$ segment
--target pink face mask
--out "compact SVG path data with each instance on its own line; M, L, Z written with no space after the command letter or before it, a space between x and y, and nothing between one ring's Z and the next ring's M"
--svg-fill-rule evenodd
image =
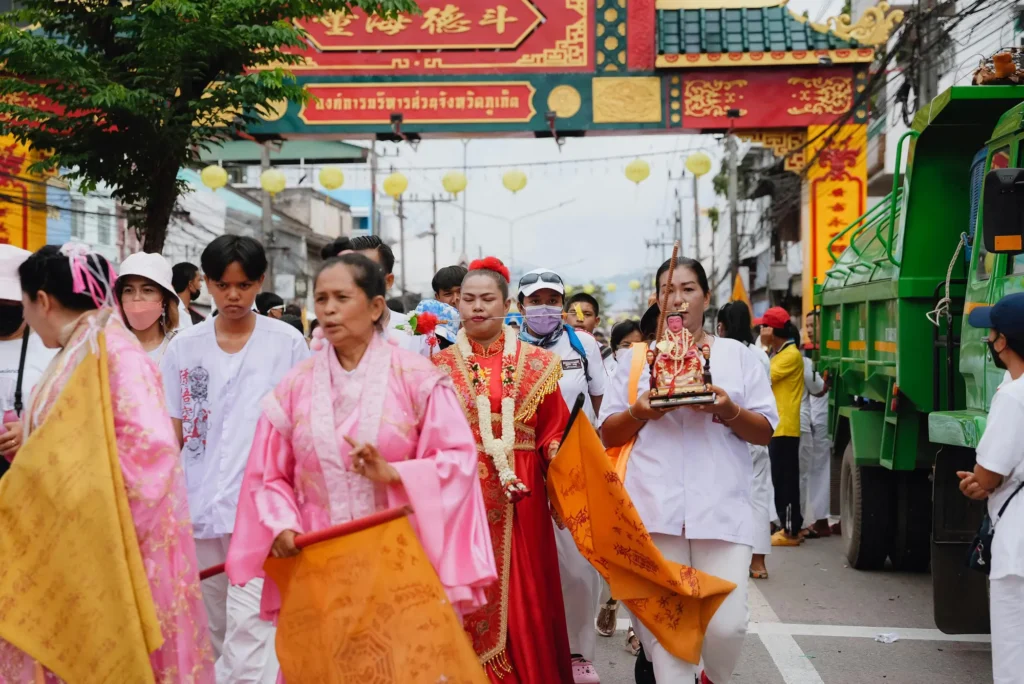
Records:
M130 325L134 330L139 331L145 330L152 326L163 314L163 302L157 301L130 301L123 303L123 307L124 313Z

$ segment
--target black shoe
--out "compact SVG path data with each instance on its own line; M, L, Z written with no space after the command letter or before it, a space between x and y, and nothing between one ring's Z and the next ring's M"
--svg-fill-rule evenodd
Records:
M651 661L647 659L642 644L636 659L634 670L634 675L636 684L656 684L656 682L653 665Z

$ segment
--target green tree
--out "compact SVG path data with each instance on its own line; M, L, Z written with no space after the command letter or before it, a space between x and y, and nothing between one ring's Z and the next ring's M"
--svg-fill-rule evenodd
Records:
M292 20L356 9L386 17L417 10L413 0L29 0L19 0L14 11L0 15L0 58L6 63L0 81L0 134L9 134L53 155L31 168L38 172L68 169L66 176L88 191L104 182L127 208L127 219L143 238L145 251L162 252L170 215L186 186L176 178L181 167L197 163L202 147L239 134L280 101L308 101L309 96L288 70L302 61L303 33Z

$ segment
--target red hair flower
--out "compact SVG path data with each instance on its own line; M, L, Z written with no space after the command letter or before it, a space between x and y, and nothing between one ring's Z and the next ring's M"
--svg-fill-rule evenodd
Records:
M428 312L421 312L415 316L415 334L422 335L432 334L439 322L438 318L435 314Z
M485 257L485 258L472 261L469 266L469 271L480 270L488 270L493 271L503 276L506 282L510 282L510 274L509 269L505 266L501 260L495 257Z

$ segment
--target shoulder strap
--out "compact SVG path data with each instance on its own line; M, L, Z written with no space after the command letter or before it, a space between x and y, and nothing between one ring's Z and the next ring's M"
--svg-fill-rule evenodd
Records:
M629 404L632 405L637 401L639 393L639 383L646 361L647 344L642 342L632 344L633 355L631 363L628 390L628 396Z
M1024 486L1024 482L1022 482L1014 491L1002 506L999 511L998 518L1001 519L1007 507L1012 500L1021 490Z
M14 410L20 418L23 409L22 394L22 390L24 370L26 361L27 349L30 333L29 327L26 324L21 347L20 356L14 398Z
M589 383L591 379L589 372L589 366L587 353L573 327L566 324L563 324L570 343L571 348L579 354L582 360L584 370L586 379Z

